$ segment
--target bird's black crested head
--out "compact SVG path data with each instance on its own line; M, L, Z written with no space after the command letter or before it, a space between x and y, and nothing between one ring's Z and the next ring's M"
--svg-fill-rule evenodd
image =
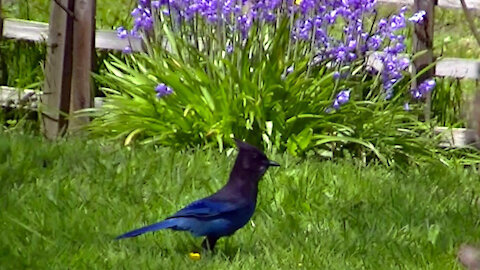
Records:
M264 153L255 147L245 142L236 139L236 143L239 150L235 166L243 170L249 171L253 173L257 173L259 176L263 175L270 166L279 166L279 164L275 162L268 159Z

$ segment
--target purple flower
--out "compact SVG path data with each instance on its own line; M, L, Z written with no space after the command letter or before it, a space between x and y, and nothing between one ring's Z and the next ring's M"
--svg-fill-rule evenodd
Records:
M406 27L405 18L403 14L401 13L402 14L394 15L390 20L390 27L391 31L395 31Z
M307 14L310 10L314 9L315 5L315 1L313 0L302 0L300 4L300 7L301 11L303 14Z
M291 66L287 68L286 71L286 75L287 75L293 72L294 70L294 66Z
M157 98L161 98L167 95L169 95L173 93L173 89L163 83L159 83L155 88L156 96Z
M232 53L234 49L232 45L227 45L226 48L226 53L228 54L232 54Z
M411 92L412 97L416 99L420 99L422 97L422 93L417 89L412 89Z
M332 107L338 110L340 107L342 105L348 102L350 98L350 94L351 90L341 90L337 95L333 103Z
M128 54L132 53L132 49L131 46L126 46L122 51L124 54Z
M294 67L293 65L289 67L285 70L285 73L281 75L281 79L284 80L285 80L286 76L287 76L294 71Z
M410 63L410 60L408 58L404 57L398 60L398 68L401 70L405 70L409 67Z
M374 51L379 49L382 43L382 38L378 35L374 35L368 39L367 44L369 49Z
M404 110L406 111L410 111L410 107L408 102L405 102L403 106Z
M333 73L333 78L334 80L338 80L340 77L340 73L337 71Z
M352 51L356 49L357 47L357 41L352 39L353 40L348 41L348 46L347 46L350 51Z
M138 7L134 9L131 13L131 16L136 17L141 16L141 15L143 8L140 6L138 6Z
M435 80L431 79L426 81L423 84L425 85L426 89L430 89L427 91L430 91L434 89L436 85L436 84Z
M427 11L421 10L413 14L413 16L408 19L411 22L419 24L423 22L425 18L426 12Z
M128 36L128 31L123 27L121 26L116 29L117 33L117 37L121 39L126 39Z
M345 48L343 44L342 44L335 48L333 49L331 53L333 58L335 58L337 62L342 62L346 60L347 56L347 48Z
M140 33L136 30L132 29L130 32L129 36L130 34L130 37L132 37L137 39L141 39L141 37Z
M139 0L139 4L143 6L147 6L149 2L148 0Z
M150 31L153 27L153 19L150 8L145 4L145 0L140 0L139 4L131 13L132 17L134 17L134 30L139 30Z
M243 39L246 39L248 35L248 33L253 23L253 19L251 15L242 15L237 17L237 26L241 34Z
M160 1L152 1L151 4L152 8L158 9L162 6L161 5Z
M351 53L348 54L347 60L350 62L352 62L357 59L357 55L356 54L351 52Z
M417 88L411 89L412 98L419 99L423 97L434 89L436 85L436 83L434 79L430 79L421 83Z
M325 15L325 19L327 20L328 24L333 24L335 23L338 16L337 10L332 10L332 11Z
M381 31L384 30L387 26L388 22L387 19L383 18L381 19L380 19L377 26L379 28L377 29Z

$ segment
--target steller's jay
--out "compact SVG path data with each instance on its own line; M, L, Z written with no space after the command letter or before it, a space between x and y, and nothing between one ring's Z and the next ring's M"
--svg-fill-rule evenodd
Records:
M256 205L259 180L270 166L279 166L279 164L268 159L265 154L256 148L244 142L236 140L237 147L239 148L239 152L228 181L226 185L215 193L205 198L195 201L171 216L160 222L131 231L117 237L116 239L134 237L149 232L165 229L169 229L181 231L188 231L195 236L206 236L205 240L201 243L203 248L209 250L213 250L216 243L220 237L232 235L236 231L245 225L253 215Z

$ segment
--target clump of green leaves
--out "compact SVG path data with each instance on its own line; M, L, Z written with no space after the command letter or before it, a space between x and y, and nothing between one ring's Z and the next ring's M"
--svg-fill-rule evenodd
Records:
M88 110L96 117L89 127L93 134L123 140L127 144L134 140L181 148L200 145L217 147L222 151L226 145L232 145L234 137L268 148L286 150L294 155L313 154L328 158L348 156L366 161L375 160L385 164L416 163L426 160L445 161L445 155L438 155L437 141L431 134L431 123L418 121L423 103L407 104L412 98L419 99L432 90L436 83L432 80L422 83L415 89L410 89L409 75L406 70L411 60L399 54L405 51L404 36L399 32L407 26L405 8L387 18L369 20L375 9L374 4L358 5L345 2L343 8L330 2L317 9L318 2L285 2L265 6L243 3L231 9L214 8L189 2L184 5L165 6L161 1L139 1L139 5L133 10L134 26L130 32L122 26L117 29L120 38L145 38L147 52L128 56L125 61L115 57L106 62L107 72L97 76L98 81L105 86L106 99L103 108ZM367 63L367 50L376 52L375 57L383 68L373 69ZM413 21L420 22L425 14L417 13ZM129 45L124 52L129 53L133 50Z
M404 111L402 97L407 89L409 81L405 79L395 85L397 95L387 101L378 76L362 72L366 67L366 63L360 60L342 68L340 72L349 73L348 78L340 80L335 77L336 71L322 65L313 65L308 60L293 62L284 61L284 54L290 42L288 30L284 26L260 48L257 43L247 42L243 51L230 54L225 53L222 59L209 57L165 28L165 36L169 37L170 51L159 47L150 47L148 53L133 54L124 61L115 57L106 62L107 72L96 76L97 80L107 86L104 90L106 97L103 107L86 111L96 116L89 127L92 134L123 140L127 144L135 139L142 143L152 143L182 148L197 145L214 146L221 149L233 143L233 137L244 139L267 148L284 149L295 155L313 153L328 158L346 156L360 158L365 161L373 159L389 164L435 158L435 141L430 138L428 125L419 121L415 111ZM353 89L349 102L337 110L331 106L337 94L341 89ZM160 82L174 89L173 94L158 98L154 90ZM419 111L421 105L416 105L411 109ZM291 66L295 67L291 73L286 72Z

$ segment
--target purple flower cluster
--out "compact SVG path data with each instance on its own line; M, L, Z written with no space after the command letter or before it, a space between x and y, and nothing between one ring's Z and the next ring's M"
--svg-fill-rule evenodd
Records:
M323 59L333 59L339 63L346 63L354 61L367 51L377 50L388 40L394 40L396 36L393 32L406 26L405 15L406 8L402 8L399 14L379 21L375 33L371 32L369 26L365 25L364 17L375 13L376 0L237 0L165 0L155 1L139 0L138 5L131 13L134 19L134 27L130 34L122 28L119 32L119 38L125 38L131 35L137 37L139 31L147 32L152 30L155 19L159 17L157 11L161 11L165 14L174 15L178 21L188 21L195 17L203 18L207 23L225 25L227 29L236 30L244 40L248 38L250 29L255 22L271 24L275 23L279 16L288 18L293 16L297 18L292 26L292 37L299 41L314 42L316 52L321 55ZM343 33L336 38L332 33L331 28L339 23L343 24ZM426 13L419 12L409 19L418 23ZM391 49L398 51L403 49L403 39L396 41L397 47Z
M152 31L156 23L160 24L167 23L186 25L198 25L189 23L193 20L199 19L203 21L200 25L210 25L216 34L220 28L224 30L223 35L225 53L230 54L236 50L235 46L240 46L246 42L233 42L236 35L245 41L252 36L252 26L275 25L283 18L293 23L289 25L294 46L299 43L307 44L313 57L313 63L329 63L331 68L337 70L342 66L348 65L358 59L364 59L368 51L381 52L377 55L383 66L379 71L387 99L392 98L395 84L401 80L405 71L410 65L409 59L401 55L406 51L405 37L399 32L407 27L407 23L422 23L426 15L426 11L419 11L409 18L405 16L407 8L403 6L398 13L378 20L374 25L366 25L365 17L376 14L376 0L213 0L162 0L158 1L144 0L138 0L138 6L130 13L134 19L134 28L129 31L121 26L117 30L118 37L124 39L132 37L139 38L141 33L148 33ZM336 110L349 99L350 90L345 90L339 93L332 106ZM171 89L161 83L156 89L159 97L172 93ZM422 96L429 88L422 85L416 89L412 89L413 97ZM343 74L334 74L334 80L344 79ZM124 52L131 52L131 48L127 47ZM289 75L287 70L283 76Z
M421 83L417 88L411 89L412 98L419 99L424 97L435 88L436 84L435 80L431 79L430 79Z
M153 27L154 23L152 15L151 7L149 6L147 1L140 1L138 6L131 12L131 14L134 19L134 25L133 30L136 32L140 30L147 32L153 29Z
M120 39L124 39L128 38L129 32L128 34L128 30L121 26L117 28L117 35Z
M340 107L342 105L348 102L350 98L350 94L351 90L341 90L337 95L333 103L332 107L338 110Z
M160 6L160 1L152 1L151 3L147 0L139 0L138 5L131 13L131 15L134 19L134 27L129 31L121 26L117 28L117 35L120 39L137 38L135 39L141 38L141 32L148 32L152 30L154 25L154 18L152 15L152 11L151 7ZM130 45L123 49L123 53L127 54L133 52Z
M383 65L383 69L381 74L383 85L386 95L386 99L390 99L393 95L393 86L403 78L403 72L409 67L410 63L409 59L399 54L404 53L406 47L404 42L406 37L395 32L406 27L406 22L405 15L406 9L404 6L399 13L394 15L387 19L380 19L377 26L377 33L375 34L389 41L389 45L383 48L383 52L379 57Z
M161 98L168 95L172 94L173 92L172 88L171 88L163 83L159 83L155 88L156 96L157 98Z
M382 43L377 41L384 40L388 40L388 46L385 46L382 53L378 55L383 65L383 70L381 71L381 75L384 89L386 94L386 99L390 99L393 95L394 85L404 77L403 72L407 70L410 65L410 60L401 54L405 53L406 48L405 41L405 36L398 34L398 31L404 29L407 25L407 19L405 18L406 6L400 9L399 13L394 15L387 19L382 19L378 21L376 34L375 32L372 36L377 40L370 42L369 50L380 50ZM408 21L416 23L419 23L423 21L423 17L426 15L425 11L419 11L412 16Z
M360 49L369 35L366 31L363 18L364 16L372 14L375 10L375 6L376 0L342 0L322 1L302 0L300 7L300 14L298 19L296 20L292 35L295 40L314 41L317 46L317 51L322 54L326 58L331 58L339 62L350 62L356 60ZM331 28L335 25L339 25L343 26L343 33L339 36L335 36L331 34Z
M276 17L282 5L285 0L255 0L257 1L243 0L238 1L230 0L172 0L152 1L151 7L145 7L144 1L140 0L139 5L131 14L135 19L135 28L150 31L152 24L151 8L156 10L162 10L164 14L168 14L173 13L181 21L189 21L197 15L210 24L217 24L221 23L233 27L241 33L244 38L248 37L248 33L254 22L258 20L272 23L276 21ZM288 6L293 8L293 0L286 0Z
M398 53L390 52L386 52L379 56L381 60L383 65L383 69L381 74L383 85L386 95L386 99L390 99L393 95L393 86L399 81L403 78L402 72L408 68L410 64L410 60L405 57L399 56Z
M426 14L424 11L420 11L407 20L405 16L407 9L406 7L401 8L398 14L394 14L387 18L382 18L372 27L365 25L364 17L375 13L376 0L338 0L324 1L302 0L299 14L292 31L292 37L298 41L314 42L317 58L329 61L337 65L347 65L359 58L364 58L367 51L382 51L377 55L383 66L381 76L387 99L391 98L393 94L393 86L403 78L403 73L410 65L409 59L401 55L406 51L405 37L397 32L407 27L408 20L415 23L421 22ZM331 29L335 25L343 26L343 31L340 36L333 35ZM335 74L334 79L340 78L339 74Z
M423 23L424 19L425 19L426 11L422 10L421 10L416 13L410 18L409 17L409 21L416 23Z
M338 93L335 98L332 105L325 110L326 113L330 113L334 111L335 110L339 110L341 106L347 103L350 99L351 88L346 90L343 90Z

